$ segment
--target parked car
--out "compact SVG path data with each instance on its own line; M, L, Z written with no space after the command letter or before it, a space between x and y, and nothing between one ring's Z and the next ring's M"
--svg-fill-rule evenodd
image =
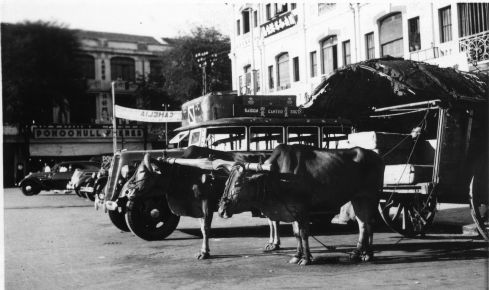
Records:
M51 190L55 189L60 190L66 190L67 185L76 169L83 170L91 170L96 173L99 169L100 165L98 162L88 161L64 161L66 162L61 162L54 165L50 172L39 172L31 173L22 180L19 185L24 195L29 196L37 194L42 190Z

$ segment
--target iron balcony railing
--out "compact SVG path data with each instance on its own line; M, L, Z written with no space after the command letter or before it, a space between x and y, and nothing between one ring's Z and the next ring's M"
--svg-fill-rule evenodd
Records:
M465 52L467 56L467 60L471 63L475 63L489 60L489 31L485 31L480 33L460 38L459 41L460 52Z

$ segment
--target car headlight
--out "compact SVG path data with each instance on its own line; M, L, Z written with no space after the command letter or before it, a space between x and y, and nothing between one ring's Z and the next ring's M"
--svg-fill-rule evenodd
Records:
M128 176L129 171L129 167L128 165L124 165L121 169L121 175L123 178L127 178Z

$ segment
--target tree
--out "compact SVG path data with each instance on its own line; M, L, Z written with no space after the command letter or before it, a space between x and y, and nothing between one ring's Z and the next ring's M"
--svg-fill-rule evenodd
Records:
M80 46L78 40L73 31L55 23L45 22L26 22L18 24L1 24L2 67L3 75L3 113L4 123L31 124L34 120L37 124L51 122L53 117L52 106L62 106L68 102L73 105L73 101L79 98L85 91L85 84L81 80L81 73L75 61Z
M230 42L228 37L224 36L214 28L200 27L196 27L191 31L191 35L182 36L175 39L171 40L172 49L168 50L163 57L163 74L165 78L164 88L169 95L176 100L183 102L194 98L202 94L202 71L197 62L195 55L207 51L209 56L216 55L213 65L206 65L207 83L207 91L223 91L232 89L231 70L231 64L228 55L230 48Z

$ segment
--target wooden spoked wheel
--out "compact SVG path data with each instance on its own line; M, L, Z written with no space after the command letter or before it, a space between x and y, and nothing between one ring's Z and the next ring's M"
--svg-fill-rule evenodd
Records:
M489 224L489 217L488 198L487 196L488 192L483 189L487 189L487 185L484 180L482 180L476 176L474 176L471 181L470 186L469 197L471 212L472 217L479 232L482 237L487 241L489 241L489 234L488 230Z
M436 208L436 198L432 195L427 195L416 193L389 193L386 197L380 200L379 205L379 211L382 218L387 225L394 231L406 237L413 237L425 233L426 228L430 226L434 219Z

